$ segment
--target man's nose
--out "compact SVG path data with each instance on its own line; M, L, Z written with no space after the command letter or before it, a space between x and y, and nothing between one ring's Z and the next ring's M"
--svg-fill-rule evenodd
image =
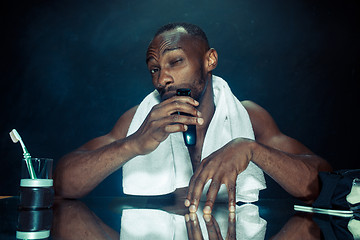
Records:
M162 70L161 69L160 74L158 82L159 85L164 87L169 84L173 83L173 79L171 75L165 70Z

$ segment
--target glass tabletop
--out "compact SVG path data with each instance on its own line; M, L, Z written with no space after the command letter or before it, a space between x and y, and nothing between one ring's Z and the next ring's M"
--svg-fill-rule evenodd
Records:
M94 197L75 200L56 199L52 208L36 210L22 210L18 208L19 197L0 198L0 239L150 239L262 239L354 239L348 228L349 218L338 217L298 212L294 211L294 204L300 204L297 200L291 198L287 199L262 199L253 204L241 204L237 205L235 214L229 214L225 201L216 203L211 216L204 216L202 212L203 202L196 213L190 215L182 200L170 195L159 197Z

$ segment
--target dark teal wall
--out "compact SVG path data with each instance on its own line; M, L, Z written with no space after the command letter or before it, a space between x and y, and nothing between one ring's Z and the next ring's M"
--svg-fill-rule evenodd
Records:
M1 65L1 140L0 195L16 194L19 180L21 151L20 145L11 143L8 133L12 128L17 128L33 156L52 157L57 161L61 156L95 137L107 133L122 113L136 104L152 89L151 81L145 65L145 52L154 32L159 26L171 21L187 21L200 25L207 33L212 46L218 50L220 64L214 73L226 79L239 99L250 99L265 107L273 116L285 133L300 140L315 152L329 160L337 168L359 168L357 153L358 113L358 91L360 56L359 1L303 1L299 0L249 1L240 0L232 1L133 1L82 1L15 0L2 2ZM116 194L121 191L120 174L116 173L102 184L93 194ZM119 185L111 183L119 180Z

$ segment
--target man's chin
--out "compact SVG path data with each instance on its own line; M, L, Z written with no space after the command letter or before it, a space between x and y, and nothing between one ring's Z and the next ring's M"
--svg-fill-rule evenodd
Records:
M176 91L169 91L171 92L167 92L162 95L161 96L161 101L164 101L173 97L174 96L176 96Z

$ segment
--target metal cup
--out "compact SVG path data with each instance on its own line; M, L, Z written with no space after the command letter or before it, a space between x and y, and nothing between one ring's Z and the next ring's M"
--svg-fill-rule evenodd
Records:
M51 208L53 204L54 195L52 173L53 159L45 158L32 158L30 159L23 159L22 164L22 172L20 186L20 198L19 205L20 209L32 209Z

